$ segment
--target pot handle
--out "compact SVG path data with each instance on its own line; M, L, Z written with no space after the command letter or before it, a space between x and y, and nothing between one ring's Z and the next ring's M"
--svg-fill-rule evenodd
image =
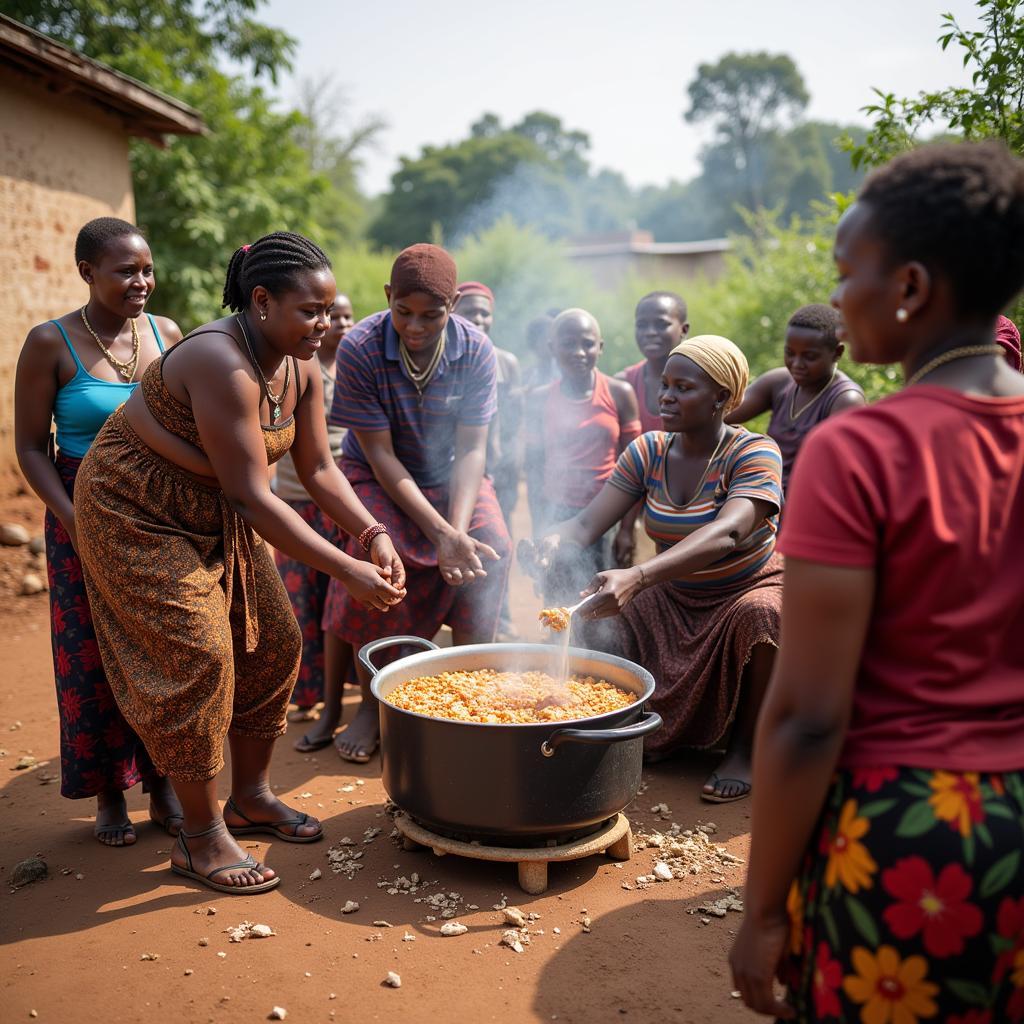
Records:
M555 730L541 745L541 752L546 757L553 756L558 746L565 742L577 742L587 744L601 744L631 740L643 737L659 729L664 722L658 712L648 711L636 722L628 726L600 730L566 728Z
M403 645L419 646L427 650L438 650L438 646L431 641L418 636L401 635L378 639L366 644L358 651L358 658L367 669L375 676L379 670L372 662L370 656L379 650L394 646Z

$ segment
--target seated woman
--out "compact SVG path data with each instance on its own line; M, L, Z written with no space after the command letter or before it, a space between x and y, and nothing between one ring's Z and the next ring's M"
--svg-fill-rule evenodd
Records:
M323 837L320 822L279 802L269 784L269 767L275 741L285 730L285 717L301 654L301 635L286 592L262 537L279 550L342 581L360 601L382 609L402 600L404 571L384 527L358 501L330 455L316 354L328 325L337 290L328 259L316 245L299 235L280 231L237 249L228 266L223 303L236 313L197 330L147 369L138 391L109 418L82 462L75 488L75 523L99 648L112 691L125 717L145 744L157 769L170 777L185 817L171 856L172 871L229 894L264 892L280 882L276 874L242 851L234 836L265 833L287 842L311 842ZM290 449L305 491L341 529L360 539L370 562L343 554L270 490L268 467ZM226 736L231 748L231 792L223 816L216 795Z
M743 402L726 418L729 424L743 423L769 410L772 414L766 432L779 446L783 460L783 485L785 489L802 443L812 429L831 416L866 404L861 386L837 368L845 347L836 336L841 317L831 306L813 304L799 308L790 318L787 325L783 352L784 366L767 372L756 379L747 390Z
M748 377L747 359L731 341L715 336L699 336L677 345L666 364L659 399L664 430L643 434L623 453L610 480L584 510L540 540L529 556L543 570L566 541L587 546L618 522L637 501L643 501L643 522L658 551L655 557L634 567L600 572L582 594L602 594L589 613L599 617L619 615L621 653L653 671L657 687L651 702L666 723L647 743L647 754L661 756L683 747L714 748L728 741L728 753L703 788L702 798L716 803L738 799L749 793L751 741L760 703L771 671L779 635L783 563L773 552L781 500L781 454L772 439L723 423L724 416L741 401Z
M730 958L736 987L754 1011L799 1021L1018 1022L1024 1019L1024 589L1024 378L1007 366L995 336L997 315L1024 286L1024 164L998 143L921 146L872 173L839 224L833 250L839 278L834 297L855 360L875 364L903 363L905 389L824 426L809 439L795 472L781 545L787 559L782 643L757 732L752 838L743 922ZM790 988L784 1000L772 990L777 971Z
M496 408L496 358L488 337L451 311L458 297L456 265L447 252L437 246L419 243L398 254L385 290L390 307L359 322L340 343L331 424L349 429L343 447L342 468L364 504L393 530L408 572L409 599L395 609L365 611L342 587L329 586L323 626L356 648L386 635L434 636L443 623L451 626L455 644L493 642L508 574L510 540L492 483L484 475L488 429ZM354 721L334 740L340 756L348 761L367 762L379 744L378 710L363 669L359 666L364 698ZM378 656L382 662L401 653L399 649ZM353 538L347 538L346 550L355 551Z

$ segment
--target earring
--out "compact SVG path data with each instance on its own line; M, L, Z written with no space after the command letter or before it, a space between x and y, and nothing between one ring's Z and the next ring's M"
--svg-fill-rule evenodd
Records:
M260 315L260 320L264 322L267 318L267 314L265 310L261 310Z
M909 318L909 312L905 308L901 307L897 309L895 316L896 320L900 323L906 323Z

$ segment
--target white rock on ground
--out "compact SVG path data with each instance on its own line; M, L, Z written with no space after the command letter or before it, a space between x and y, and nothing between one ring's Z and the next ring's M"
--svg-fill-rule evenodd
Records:
M402 983L400 975L393 971L389 971L383 983L387 986L394 988L400 988Z
M468 932L468 927L458 922L450 921L442 925L440 929L440 935L447 937L456 936L464 934Z
M13 523L0 524L0 544L8 546L21 546L29 543L31 538L25 527L19 524Z

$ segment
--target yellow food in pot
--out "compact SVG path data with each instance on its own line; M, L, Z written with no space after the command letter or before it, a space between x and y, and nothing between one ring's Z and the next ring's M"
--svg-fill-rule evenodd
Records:
M436 718L491 724L532 724L592 717L624 708L636 702L637 697L606 681L590 677L572 676L563 684L546 673L534 671L520 673L481 669L445 672L406 681L387 694L385 699L395 707Z

